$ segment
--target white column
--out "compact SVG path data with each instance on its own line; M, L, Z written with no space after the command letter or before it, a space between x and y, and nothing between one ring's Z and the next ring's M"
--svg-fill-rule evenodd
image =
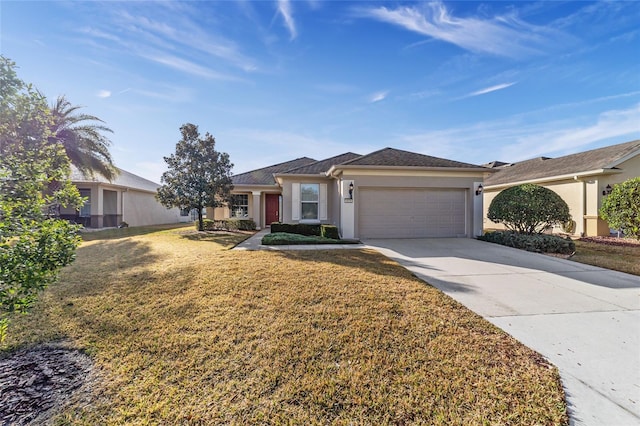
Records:
M474 182L471 194L473 201L472 231L472 237L476 237L482 235L483 229L483 194L476 195L476 191L477 191L482 182Z
M353 198L350 198L349 193L349 185L353 183L355 186L354 180L342 180L340 184L340 194L341 216L340 230L342 234L342 238L349 239L355 238L355 201L357 188L354 187Z
M261 192L259 191L254 191L252 192L253 198L253 220L255 221L257 230L260 230L262 221L261 220Z

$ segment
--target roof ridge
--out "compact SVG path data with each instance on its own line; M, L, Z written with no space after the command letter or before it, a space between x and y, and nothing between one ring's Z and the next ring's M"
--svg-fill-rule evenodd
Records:
M319 161L309 157L304 156L295 159L286 161L279 163L252 170L237 174L234 174L233 177L236 177L251 173L273 168L279 166L286 165L284 164L290 163L301 160L310 160L314 163ZM299 167L295 167L295 168L302 167L304 166L297 166Z
M320 160L317 160L312 163L307 164L290 169L280 173L289 173L293 172L298 169L309 167L317 164L320 163L331 160L335 158L347 155L355 155L359 156L361 155L356 153L350 152L347 152L340 154ZM336 163L339 164L343 164L344 162L340 163Z

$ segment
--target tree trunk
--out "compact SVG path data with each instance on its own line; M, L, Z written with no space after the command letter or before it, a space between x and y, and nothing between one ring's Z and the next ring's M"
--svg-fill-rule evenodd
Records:
M200 231L204 231L203 216L202 212L202 208L200 205L198 208L198 230Z

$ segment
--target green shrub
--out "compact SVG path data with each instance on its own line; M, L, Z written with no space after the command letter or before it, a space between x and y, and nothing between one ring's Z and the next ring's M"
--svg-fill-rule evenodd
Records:
M575 252L575 243L569 238L563 238L558 236L542 234L522 234L511 231L496 231L487 233L482 236L476 237L480 240L534 252L567 254L571 254Z
M311 236L321 236L321 225L317 224L302 224L300 223L296 224L276 223L271 224L271 233L277 233L281 232L293 234L297 234Z
M531 234L540 233L550 226L565 223L571 219L568 206L562 198L552 190L533 184L522 184L501 191L492 201L488 210L487 217L494 222L503 224L510 230L525 234Z
M640 177L636 177L614 186L612 192L604 198L600 212L601 217L607 222L611 228L622 230L626 236L640 239Z
M339 233L337 227L333 225L321 225L321 236L327 238L338 240L340 239Z
M228 219L217 220L205 219L203 221L203 231L222 230L230 231L243 230L256 230L256 225L254 221L250 219L242 219L230 218ZM198 222L195 222L196 231L198 229Z
M265 235L261 240L261 244L266 245L302 245L315 244L313 245L322 244L351 244L356 242L350 241L340 240L311 235L304 235L293 233L278 232Z

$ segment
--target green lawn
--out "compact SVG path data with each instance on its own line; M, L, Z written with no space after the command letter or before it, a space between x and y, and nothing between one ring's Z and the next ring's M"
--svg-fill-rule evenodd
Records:
M14 319L7 342L13 348L62 338L91 355L100 374L88 403L73 403L54 419L59 424L313 424L540 425L567 424L566 408L557 370L536 353L388 259L372 251L227 251L247 235L194 234L190 228L158 230L124 237L120 235L84 242L75 263L63 271L61 282L46 291L31 314Z
M571 260L583 263L619 271L640 276L640 245L629 242L627 244L615 245L596 242L585 240L575 240L576 250L575 255L571 257Z

